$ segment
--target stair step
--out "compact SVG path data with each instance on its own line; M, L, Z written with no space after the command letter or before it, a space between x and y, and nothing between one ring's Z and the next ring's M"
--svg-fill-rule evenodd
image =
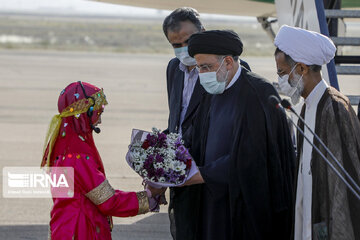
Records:
M360 11L358 10L332 10L326 9L325 12L325 16L328 18L360 18Z
M343 45L356 46L360 46L360 38L358 37L331 37L331 38L333 41L335 45Z
M341 66L337 65L336 68L336 70L337 74L346 75L360 75L360 66Z
M356 105L354 106L358 105L360 100L360 96L356 95L347 95L347 97L348 97L351 104L352 105Z
M360 64L360 56L346 55L338 55L334 57L335 61L335 64Z

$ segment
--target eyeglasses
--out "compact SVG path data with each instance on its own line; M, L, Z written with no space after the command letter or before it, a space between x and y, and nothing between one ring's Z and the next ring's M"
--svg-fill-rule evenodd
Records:
M216 63L212 63L214 64L203 64L200 66L196 65L196 68L198 72L210 72L212 68L213 68ZM223 62L226 56L225 56L219 61L218 61L220 64L220 66Z
M293 71L294 71L298 64L297 62L291 69L289 73L287 73L283 70L279 71L277 71L277 75L280 77L284 76L285 75L289 75L290 76Z
M200 66L196 65L196 68L198 72L210 72L210 69L214 66L212 65L204 65Z

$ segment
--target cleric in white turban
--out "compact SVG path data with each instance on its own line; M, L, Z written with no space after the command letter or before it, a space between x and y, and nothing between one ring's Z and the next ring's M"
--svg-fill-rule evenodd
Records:
M275 46L288 55L297 62L303 63L307 65L323 65L328 63L335 57L336 48L334 44L331 39L319 33L307 30L300 28L283 25L280 29L276 37L274 42Z
M305 103L302 108L301 114L312 131L316 133L347 171L358 185L360 184L360 123L347 97L332 87L323 79L320 72L321 66L328 63L333 59L336 49L332 41L327 37L321 34L296 27L282 26L275 39L276 50L275 57L280 88L282 92L291 97L293 103L297 103L301 95ZM321 239L336 240L334 239L351 240L360 239L360 207L359 200L348 190L346 186L334 173L320 156L298 131L297 138L297 178L295 183L296 189L294 240ZM304 129L304 124L299 121L298 126L303 129L305 134L311 141L329 159L329 154L320 146L319 141L313 141L313 136L307 128Z

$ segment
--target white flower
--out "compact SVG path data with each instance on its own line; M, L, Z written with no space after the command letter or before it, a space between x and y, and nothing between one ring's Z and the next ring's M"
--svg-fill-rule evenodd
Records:
M132 143L129 147L135 149L140 149L142 145L141 141L136 141Z
M152 129L152 135L156 135L160 133L161 131L161 130L154 127Z
M182 163L184 162L177 161L173 161L175 162L172 162L171 168L178 172L182 172L181 171L186 169L186 164Z
M134 169L137 173L138 172L142 169L143 165L141 164L136 164L134 165Z
M137 151L132 151L134 152L130 152L130 155L131 159L135 161L139 159L140 157L140 153Z

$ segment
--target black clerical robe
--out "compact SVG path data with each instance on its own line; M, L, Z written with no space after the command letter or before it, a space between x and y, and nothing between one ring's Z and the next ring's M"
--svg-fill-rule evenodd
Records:
M184 81L184 72L180 70L179 66L180 62L177 58L173 58L168 65L166 74L167 78L167 87L169 111L168 128L165 132L178 132L180 127L182 128L182 136L186 147L191 148L192 130L193 123L196 116L199 103L203 96L207 94L201 85L199 79L197 81L183 122L181 126L179 126L182 101ZM194 227L197 225L189 224L193 219L193 214L192 197L188 197L200 191L199 186L188 186L190 187L174 188L170 188L170 199L169 208L170 230L174 239L179 240L183 240L196 239L192 237L195 233ZM250 70L250 66L244 61L240 59L240 64L247 69Z
M184 209L189 206L187 214L193 217L187 221L189 232L188 239L242 239L246 240L257 239L289 239L291 234L293 210L293 181L295 161L295 156L287 122L284 113L269 104L268 99L271 95L279 96L271 84L264 79L242 68L241 75L232 87L225 91L223 96L207 95L202 99L193 128L193 137L190 151L200 169L206 183L191 187L195 190L188 194L187 199L191 199L184 203ZM227 92L231 92L230 97L226 97ZM214 233L216 238L211 237Z
M237 117L237 109L231 103L239 92L240 83L237 82L222 94L212 96L211 99L207 122L208 126L206 141L204 162L202 167L200 167L200 172L206 183L202 189L202 200L200 226L200 234L202 239L210 240L225 239L230 239L230 217L229 194L228 184L229 180L229 158L232 147L229 143L235 136L233 131Z

